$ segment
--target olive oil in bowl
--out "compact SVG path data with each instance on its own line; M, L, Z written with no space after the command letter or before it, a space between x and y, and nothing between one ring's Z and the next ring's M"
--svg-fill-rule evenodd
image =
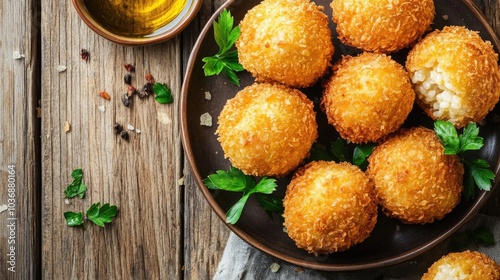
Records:
M152 36L159 32L172 22L183 13L184 9L191 0L83 0L85 7L98 23L111 32L118 35L128 37L142 38Z

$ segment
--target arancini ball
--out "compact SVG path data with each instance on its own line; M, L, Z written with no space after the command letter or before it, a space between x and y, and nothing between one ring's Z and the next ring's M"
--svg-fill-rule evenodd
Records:
M388 53L395 52L409 46L414 42L419 39L430 26L434 18L435 13L434 0L402 0L398 1L388 0L333 0L331 4L333 11L333 20L337 25L336 30L341 41L346 44L363 50L384 53Z
M406 66L417 94L417 104L434 120L439 119L452 122L458 128L464 127L470 122L480 122L494 107L500 96L500 85L499 68L497 63L498 57L489 41L485 41L475 32L459 26L447 26L441 30L436 30L429 34L411 49L406 62Z
M236 43L240 64L260 82L278 82L293 87L299 88L311 86L323 76L331 65L331 61L334 50L331 31L328 25L328 18L323 11L323 7L307 0L265 0L248 11L244 18L240 23L241 34Z
M462 183L464 171L463 166L457 155L444 155L444 147L433 130L421 127L401 129L375 148L373 153L369 156L367 174L374 184L378 199L383 211L387 216L396 218L404 223L413 224L420 224L431 223L436 220L440 220L459 203L463 187Z
M316 255L344 251L356 244L360 243L369 237L377 221L377 205L373 185L368 178L358 167L346 162L338 163L326 161L313 161L300 169L296 172L287 188L283 202L284 208L284 225L290 238L294 240L298 247Z
M429 267L428 271L423 276L420 280L438 280L459 279L482 280L500 280L500 265L488 256L482 253L475 251L465 251L463 252L458 252L450 253L444 256Z
M322 100L322 105L330 124L332 124L343 138L355 143L377 142L396 130L403 124L413 107L415 96L408 74L402 66L385 54L363 53L355 57L347 56L343 57L341 61L334 66L334 73L325 84Z
M282 176L296 168L308 156L310 148L318 136L316 118L312 102L303 93L296 89L292 89L283 85L261 84L257 83L247 87L238 92L235 97L227 101L218 118L218 127L216 133L225 155L233 166L241 170L247 175L262 176Z

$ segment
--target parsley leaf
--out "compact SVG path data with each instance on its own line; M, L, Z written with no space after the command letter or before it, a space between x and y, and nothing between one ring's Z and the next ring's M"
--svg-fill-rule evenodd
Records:
M452 123L441 120L437 120L434 124L434 129L437 135L440 139L443 144L445 151L443 152L447 155L453 155L459 153L460 149L460 139L456 130Z
M329 149L327 146L317 143L312 146L310 153L309 160L314 161L320 160L340 162L350 162L357 166L362 170L366 169L368 165L367 159L371 154L375 148L375 144L365 144L354 147L353 154L351 158L349 151L350 150L347 143L344 139L339 137L337 140L330 142Z
M86 213L87 218L96 224L102 227L104 227L104 223L110 223L114 217L115 217L118 211L118 207L114 205L110 206L109 202L105 204L101 206L100 207L100 203L94 203L88 210Z
M155 94L155 100L161 104L166 104L171 103L173 102L173 98L171 92L171 91L168 86L164 83L158 83L158 82L153 84L153 91Z
M202 58L202 60L205 64L203 66L205 76L219 75L220 73L224 72L227 78L234 84L238 86L240 85L239 79L236 73L244 70L244 69L239 62L237 50L229 51L234 45L241 33L239 26L233 28L234 20L230 12L225 9L221 13L218 18L218 21L214 21L213 25L214 31L214 37L219 49L216 55Z
M74 178L71 184L67 186L66 190L64 192L66 198L72 198L78 196L81 198L83 198L87 189L85 184L83 182L83 173L82 169L76 169L72 171L71 176Z
M281 199L267 195L256 193L255 195L257 200L259 203L263 208L271 219L273 219L273 213L278 213L280 218L284 211L284 208L282 200L283 199Z
M441 120L437 120L434 124L434 130L441 141L445 149L444 153L448 155L458 155L464 165L465 174L464 175L464 186L463 195L465 200L468 200L474 197L474 183L481 190L489 191L493 185L491 181L495 179L495 175L489 168L490 166L488 162L482 159L469 160L464 157L464 152L471 150L478 150L482 148L483 144L483 138L479 136L479 129L475 123L469 123L463 130L462 134L459 135L456 129L452 123Z
M218 170L215 174L211 174L206 179L202 180L209 189L230 191L233 192L243 192L242 198L231 207L226 214L226 222L230 224L235 224L241 216L244 207L251 194L272 194L276 189L277 185L275 179L264 177L256 184L254 179L252 176L246 175L239 169L231 167L229 171ZM272 202L272 200L268 200L264 202ZM262 202L262 196L260 200ZM273 207L269 207L270 210Z
M462 251L468 249L472 245L474 248L474 250L477 250L479 245L487 247L495 244L494 236L491 230L487 228L483 227L479 227L472 230L467 230L461 233L455 235L450 241L449 246L451 250L456 251Z
M366 144L355 147L353 154L353 163L357 166L362 170L366 170L368 163L367 159L372 153L375 148L375 144Z
M77 212L65 212L64 215L66 222L68 226L73 227L82 226L83 224L84 219L83 218L83 213L81 212L75 213Z

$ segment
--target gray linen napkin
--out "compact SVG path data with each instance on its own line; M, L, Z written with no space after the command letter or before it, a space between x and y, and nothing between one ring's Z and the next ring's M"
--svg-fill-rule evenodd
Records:
M427 270L429 266L444 255L450 252L449 244L453 237L447 240L413 260L389 267L379 269L351 272L328 272L311 270L302 268L277 259L257 250L235 235L231 233L215 275L213 280L228 280L239 279L256 280L266 279L299 280L304 279L365 280L381 279L385 280L404 279L420 279ZM457 234L469 230L473 230L480 227L487 227L493 232L496 243L494 246L485 247L481 246L476 247L471 243L468 249L485 253L500 264L500 218L479 214L460 230Z

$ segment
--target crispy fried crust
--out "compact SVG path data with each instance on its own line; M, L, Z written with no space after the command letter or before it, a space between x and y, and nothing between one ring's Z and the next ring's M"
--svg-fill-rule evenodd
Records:
M337 25L336 30L341 41L345 44L359 48L366 51L371 51L385 53L395 52L403 48L407 47L423 35L434 19L435 9L433 0L402 0L398 1L386 0L375 1L371 0L333 0L331 4L333 11L333 20Z
M420 224L430 223L436 220L440 220L456 206L460 200L464 170L459 158L455 155L444 155L444 148L436 134L430 129L419 127L420 128L402 129L375 148L368 160L369 164L367 174L374 183L378 199L383 211L387 216L397 218L405 223Z
M288 234L296 243L298 247L316 255L346 250L352 246L365 240L370 234L376 224L377 216L377 203L375 199L373 186L366 175L357 167L345 162L338 164L334 162L319 161L310 163L297 171L287 188L285 197L283 201L284 207L284 224Z
M259 81L269 82L274 81L293 87L306 87L315 83L328 69L334 50L331 31L328 25L328 17L323 12L323 6L317 6L308 0L265 0L247 12L240 24L241 34L236 43L240 63Z
M308 154L311 147L317 136L317 126L313 109L313 104L303 93L296 89L291 89L283 85L261 84L253 84L237 93L235 97L227 101L218 119L218 128L216 133L225 155L235 167L239 168L246 174L261 176L282 176L296 168Z
M411 76L418 70L426 68L440 68L449 78L451 86L455 89L455 93L462 98L462 105L466 110L462 117L453 121L455 126L459 128L464 127L470 122L480 122L494 107L500 96L500 83L499 68L497 63L498 57L489 41L482 41L478 33L459 26L444 27L442 31L436 30L429 34L411 50L407 58L406 67ZM427 104L423 98L417 98L417 103L431 118L437 119L433 114L433 104Z
M421 279L424 280L459 279L484 280L496 280L500 279L500 265L483 253L478 252L464 251L465 252L451 253L443 257L434 263L423 276Z
M334 66L334 73L325 85L322 101L322 106L328 118L328 122L333 125L342 137L356 143L375 142L395 131L402 125L412 109L415 98L415 94L407 73L402 66L384 54L364 53L355 57L346 56Z

